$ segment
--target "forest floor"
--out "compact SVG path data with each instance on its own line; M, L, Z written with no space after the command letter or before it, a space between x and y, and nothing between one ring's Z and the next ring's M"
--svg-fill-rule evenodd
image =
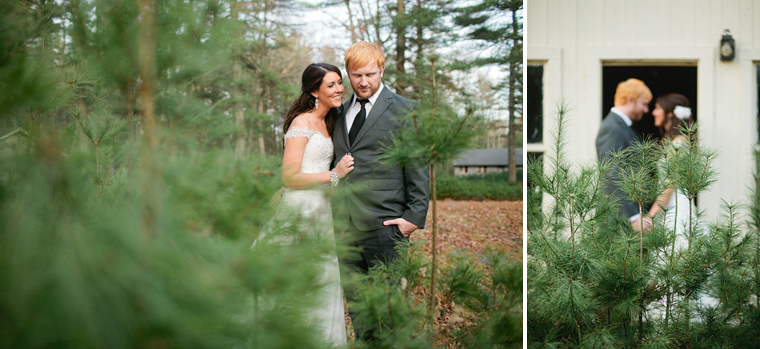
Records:
M500 249L516 261L522 261L523 249L523 201L467 201L441 200L437 202L438 254L440 260L439 271L447 264L448 257L460 253L468 253L477 256L481 256L490 249ZM432 258L432 201L429 208L426 224L426 228L413 232L410 241L424 241L424 249L427 258ZM349 343L354 342L354 333L350 318L346 315ZM444 315L447 319L450 314Z
M523 201L464 201L442 200L437 203L438 255L444 264L451 253L470 253L478 255L490 248L496 248L501 249L516 260L522 260L523 242ZM431 201L426 224L426 228L413 233L410 241L425 240L425 251L428 257L432 257L432 203Z

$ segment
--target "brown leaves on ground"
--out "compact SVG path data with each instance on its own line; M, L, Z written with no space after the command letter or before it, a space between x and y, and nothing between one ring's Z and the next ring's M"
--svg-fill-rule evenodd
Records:
M437 204L437 233L438 256L444 264L451 253L471 253L477 255L482 255L484 251L493 248L501 249L516 260L522 260L523 224L523 201L465 201L439 200ZM416 231L411 235L411 240L425 240L424 248L429 257L432 256L433 205L431 201L429 208L425 229Z
M439 265L438 270L443 270L447 263L448 256L452 254L465 253L481 256L489 249L500 249L516 261L522 261L523 225L523 201L470 201L438 200L437 205L437 222L438 234L437 238ZM478 316L457 305L453 301L440 299L440 295L436 295L436 306L438 310L435 323L436 331L436 344L444 348L457 348L457 340L451 337L454 330L459 330L474 327L473 319ZM425 229L418 230L411 235L410 240L414 241L423 240L427 259L432 258L433 206L430 202ZM346 312L346 319L349 343L353 343L355 336L350 318ZM423 298L429 297L429 292L424 288L430 285L424 285L413 292Z
M522 261L523 225L523 201L464 201L442 200L437 202L437 236L438 254L440 262L438 270L444 269L450 255L464 253L482 256L489 249L501 250L517 261ZM435 321L438 334L436 344L444 348L457 348L457 340L451 336L456 330L472 329L478 314L473 314L458 306L451 300L444 300L437 296L436 305L438 313ZM425 241L424 249L428 258L432 257L433 210L431 201L426 224L426 228L413 233L411 239Z

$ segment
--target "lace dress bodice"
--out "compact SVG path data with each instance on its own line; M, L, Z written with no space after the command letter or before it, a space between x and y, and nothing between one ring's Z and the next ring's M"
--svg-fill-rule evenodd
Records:
M301 173L317 173L329 171L333 156L333 144L330 138L326 138L320 132L306 128L292 126L285 135L284 139L287 144L288 139L299 137L306 137L308 140L304 152L300 170ZM331 203L327 196L325 191L329 184L325 184L317 187L305 189L286 189L283 195L282 202L286 207L298 209L304 217L318 217L322 219L328 218L332 221Z
M300 173L317 173L329 171L333 156L333 144L331 138L325 138L320 132L306 128L292 126L285 135L284 139L286 143L288 139L299 137L304 137L308 138L301 165Z

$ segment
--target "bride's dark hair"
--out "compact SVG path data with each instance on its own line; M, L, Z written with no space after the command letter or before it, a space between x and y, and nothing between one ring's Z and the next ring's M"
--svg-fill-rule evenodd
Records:
M690 117L685 121L675 116L676 115L669 116L669 114L674 113L676 106L680 106L690 108L689 100L683 95L676 93L670 93L665 95L661 96L656 99L656 103L663 109L666 118L665 122L670 123L670 127L666 132L664 126L660 126L660 131L663 136L670 138L683 133L681 129L686 123L690 124L694 122L692 117Z
M319 89L323 81L324 76L329 72L336 72L342 80L342 75L339 69L331 64L323 63L313 63L306 67L302 75L302 79L301 92L299 96L293 103L286 114L283 129L283 134L287 132L295 117L310 110L314 109L316 99L311 93ZM325 122L329 136L332 136L333 130L337 116L337 112L336 108L332 108L327 114L325 118Z

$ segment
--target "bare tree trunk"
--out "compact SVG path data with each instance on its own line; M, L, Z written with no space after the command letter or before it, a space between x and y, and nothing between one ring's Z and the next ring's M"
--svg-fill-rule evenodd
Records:
M136 82L135 80L131 80L124 89L124 86L122 92L125 99L125 103L127 124L127 139L130 144L135 144L138 138L137 125L135 116L136 102L135 86ZM137 159L136 154L139 151L133 146L126 147L127 156L125 157L126 161L126 169L129 174L129 178L133 178L134 171L136 167L136 162L140 159ZM131 199L135 193L132 191L128 191L128 195Z
M352 43L356 43L362 40L361 39L361 38L358 34L358 29L355 23L355 21L350 5L350 0L344 0L348 14L349 17L348 21L348 30L350 31L351 35L351 39Z
M508 141L508 152L509 170L508 181L514 183L517 181L516 176L516 157L515 134L517 130L515 128L515 80L516 71L515 67L516 63L510 61L509 66L509 100L508 104L509 112L509 126Z
M158 140L156 132L155 107L154 103L156 70L156 44L155 40L156 21L155 14L157 9L153 0L139 0L139 16L140 20L138 29L140 37L139 45L139 67L141 82L141 99L143 138L143 144L144 148L142 154L144 177L142 184L143 208L142 225L144 232L150 236L155 236L159 227L157 222L159 201L158 197L159 173L156 155L158 148Z
M514 183L516 182L516 165L515 136L516 132L515 127L515 95L516 81L518 78L516 71L516 65L519 64L511 60L509 63L509 99L508 103L509 113L508 151L509 171L508 181ZM513 38L513 50L517 45L517 20L516 9L512 8Z
M127 124L129 139L134 141L136 132L135 131L135 115L134 117L135 102L134 87L132 83L128 83L122 92L124 96L126 105L125 108L126 108Z
M240 60L236 54L233 59L233 78L235 86L232 90L233 96L233 115L235 124L238 130L235 139L235 156L239 158L244 157L245 153L246 136L245 119L244 120L243 106L241 101L243 92L240 87L240 81L242 77L242 68ZM231 7L231 18L236 22L238 17L237 4L233 3ZM235 34L238 40L242 38L242 30L238 29Z
M437 192L436 181L435 162L430 167L431 194L432 204L432 259L431 274L430 301L429 308L432 318L431 326L435 326L436 293L435 288L436 284L437 264ZM435 67L435 61L434 58L431 62L431 71L433 95L433 106L430 117L430 123L433 124L434 119L437 106L437 91Z
M418 75L422 73L424 44L424 36L423 38L424 29L419 22L415 26L416 32L416 36L413 40L416 47L416 52L415 59L413 64L415 69L414 74ZM422 89L417 82L416 84L413 84L413 92L414 98L419 98L422 91ZM422 7L422 0L418 0L416 6L419 13Z
M397 0L396 33L397 38L396 51L397 90L396 88L396 93L401 96L405 96L405 90L407 86L405 74L405 66L406 40L405 0Z
M369 24L372 20L371 16L368 16L363 4L362 0L357 0L361 14L363 20L359 22L359 32L361 36L361 40L367 41L368 43L372 41L368 39L372 36L369 32Z
M384 46L384 41L381 36L381 32L384 28L384 26L380 19L381 17L381 10L380 1L376 1L376 6L375 13L372 17L372 21L375 31L376 43L381 46Z
M431 164L430 169L431 192L432 206L432 255L431 278L429 310L433 318L432 324L435 324L436 294L435 290L436 284L437 262L437 196L436 179L435 166Z
M258 137L258 143L259 151L262 155L265 154L266 154L265 141L263 134ZM259 124L261 124L260 122Z
M235 124L238 129L235 140L235 155L239 158L245 156L246 134L246 129L242 103L240 100L242 96L242 91L240 91L239 82L242 76L242 68L238 59L235 58L233 69L233 77L236 85L233 89L234 97L233 112Z
M263 127L263 123L260 119L258 122L259 127L258 132L260 132L258 139L259 152L262 154L266 154L264 134ZM262 90L261 97L259 101L258 109L259 115L264 115L264 94L265 96L264 90Z

